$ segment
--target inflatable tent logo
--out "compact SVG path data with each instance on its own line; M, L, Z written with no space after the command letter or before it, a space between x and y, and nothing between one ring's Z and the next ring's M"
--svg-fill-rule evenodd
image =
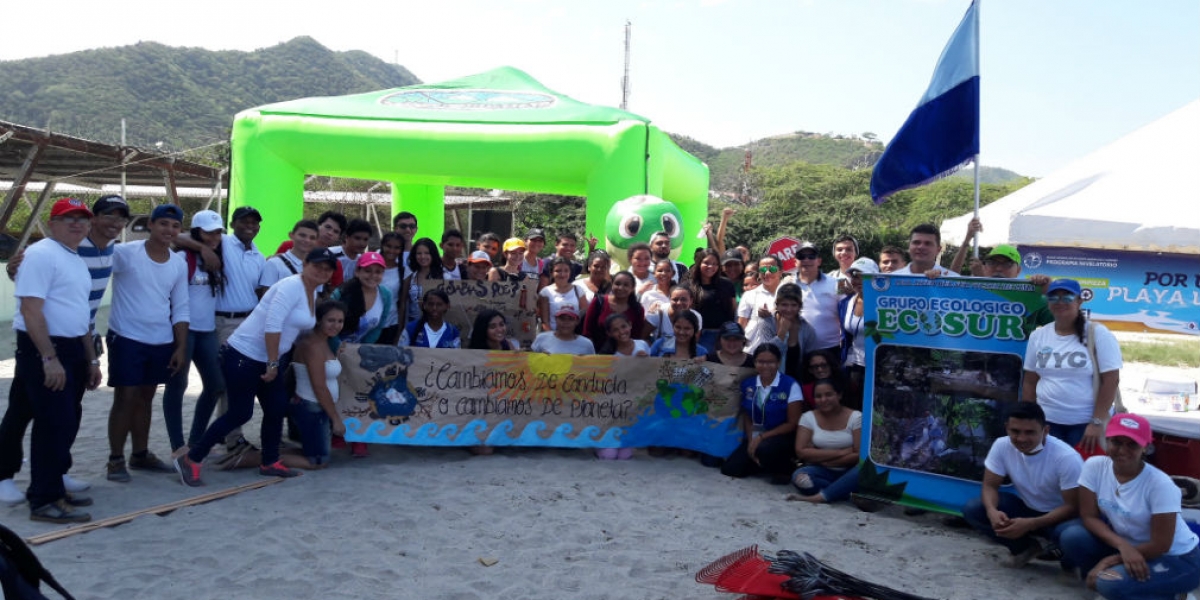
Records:
M500 90L474 89L440 91L428 90L416 90L404 91L382 97L380 103L386 105L398 105L409 108L436 110L503 110L548 108L555 104L555 98L551 95L533 92L516 92Z

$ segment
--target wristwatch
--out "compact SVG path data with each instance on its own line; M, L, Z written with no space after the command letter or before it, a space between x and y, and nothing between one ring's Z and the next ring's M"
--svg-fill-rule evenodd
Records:
M1090 422L1091 425L1096 425L1098 426L1103 425L1104 421L1103 420L1099 418L1093 417Z
M92 359L88 362L90 366L100 366L100 361L97 359Z

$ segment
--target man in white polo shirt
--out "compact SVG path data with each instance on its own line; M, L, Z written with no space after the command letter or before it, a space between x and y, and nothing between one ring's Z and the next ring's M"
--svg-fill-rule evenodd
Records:
M13 385L22 387L22 393L9 393L9 411L31 413L34 425L31 443L31 481L26 496L30 504L32 520L62 523L89 521L91 516L74 508L92 504L91 498L67 494L62 478L70 463L70 449L78 424L79 399L85 388L94 389L102 379L90 335L88 304L91 282L87 267L75 251L89 232L92 214L85 204L76 199L61 199L53 205L49 225L50 237L29 247L17 275L15 293L18 305L13 324L17 339L16 362Z
M150 238L118 245L113 257L113 299L107 339L109 351L109 385L114 387L114 400L109 419L110 456L107 466L107 479L125 483L131 480L127 468L171 474L173 468L148 451L152 403L158 385L164 384L184 364L190 315L186 262L182 255L171 251L171 245L180 232L184 215L180 207L170 204L154 207L149 222ZM124 455L125 441L132 437L132 453L127 464Z
M841 334L837 308L840 297L838 291L838 279L821 273L820 269L822 262L815 244L805 241L799 247L797 254L799 268L795 283L801 288L803 300L801 310L801 317L813 327L817 340L815 350L840 348Z

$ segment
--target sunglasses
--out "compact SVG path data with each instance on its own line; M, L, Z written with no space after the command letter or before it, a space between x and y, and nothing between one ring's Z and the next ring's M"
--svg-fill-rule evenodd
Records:
M799 260L815 260L819 257L815 254L801 254L797 256Z
M758 268L759 272L764 274L771 273L776 273L781 269L777 266L763 266Z
M1061 303L1074 303L1078 297L1074 294L1068 294L1052 295L1048 295L1044 298L1048 304Z

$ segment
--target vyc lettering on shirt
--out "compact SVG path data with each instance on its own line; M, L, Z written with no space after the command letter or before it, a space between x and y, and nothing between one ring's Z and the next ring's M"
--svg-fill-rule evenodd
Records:
M1072 352L1060 353L1054 352L1049 348L1042 348L1037 354L1035 358L1036 364L1038 368L1064 368L1064 360L1066 364L1065 368L1077 369L1087 366L1087 354L1083 352ZM1051 359L1053 359L1053 365L1051 366Z

